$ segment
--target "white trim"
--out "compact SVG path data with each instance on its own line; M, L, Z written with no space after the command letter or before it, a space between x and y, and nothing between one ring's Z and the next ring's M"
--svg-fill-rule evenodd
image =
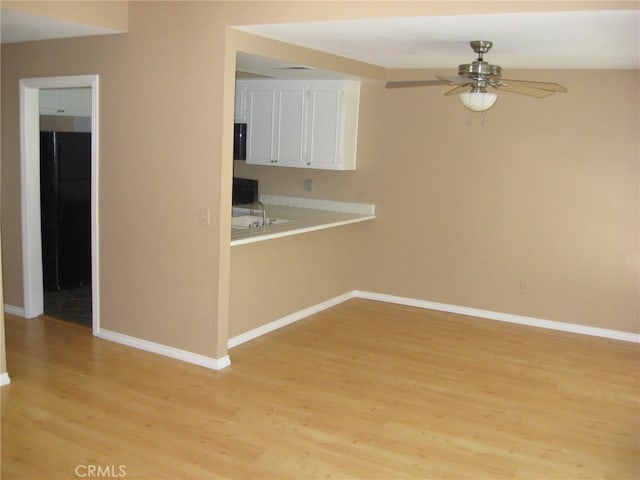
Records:
M22 234L24 309L22 314L26 318L34 318L43 313L44 307L42 284L42 266L40 220L39 149L39 90L43 88L59 88L90 87L92 91L92 128L91 162L92 178L91 182L92 234L92 298L93 332L95 336L99 329L99 233L98 182L99 166L99 76L95 74L87 75L23 78L19 80L20 108L20 123L21 201L22 209L21 214Z
M91 221L92 286L91 290L92 296L92 329L93 335L97 335L100 328L100 270L99 241L100 237L99 232L99 160L99 117L99 75L94 75L92 81L92 91L91 142L91 156L92 160L91 171L91 207L92 223Z
M9 314L19 316L24 318L25 317L25 313L24 308L11 305L7 304L4 304L4 311Z
M228 349L232 348L300 320L311 315L339 304L352 298L359 298L403 305L426 309L477 317L479 318L560 331L600 337L631 342L640 343L640 334L570 323L479 309L385 294L355 290L329 300L286 316L231 338L228 341Z
M104 329L99 329L96 336L100 338L129 346L135 348L154 353L189 363L194 364L215 370L220 370L230 365L230 359L228 355L220 358L213 358L176 348L130 336L116 332Z
M253 236L231 240L230 245L233 246L241 245L269 240L307 233L342 226L353 224L375 219L375 215L357 217L347 220L343 220L300 228L296 228L267 234L261 234Z
M304 318L344 302L354 297L354 292L349 292L342 295L338 296L326 301L304 309L246 332L231 338L228 341L228 348L230 349L241 344L249 341L278 329L298 321Z
M22 237L24 316L28 318L35 318L43 312L44 305L42 289L43 284L40 224L40 202L39 159L39 85L22 78L19 83L20 119L21 202L22 208L21 215Z
M570 323L536 318L473 308L415 299L371 292L355 291L354 295L359 298L399 304L421 308L478 317L485 319L567 332L600 337L631 342L640 343L640 334Z
M8 373L4 373L0 374L0 387L3 386L8 385L11 383L10 378Z

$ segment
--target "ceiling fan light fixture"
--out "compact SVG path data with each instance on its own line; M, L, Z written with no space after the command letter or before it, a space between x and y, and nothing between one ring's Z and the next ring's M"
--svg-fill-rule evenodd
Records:
M495 103L497 99L497 94L492 92L471 91L460 94L460 98L464 106L468 109L475 112L482 112L491 108Z
M458 76L437 75L437 80L390 81L386 83L386 88L393 88L419 86L441 85L456 86L444 95L453 95L460 94L461 103L469 110L475 112L483 112L492 108L497 100L497 94L486 91L489 86L495 89L537 98L543 98L559 92L566 93L567 89L558 83L520 80L510 80L502 79L502 70L500 66L491 64L483 59L483 54L487 53L492 47L492 42L482 40L469 42L471 47L478 55L477 59L470 63L458 65Z

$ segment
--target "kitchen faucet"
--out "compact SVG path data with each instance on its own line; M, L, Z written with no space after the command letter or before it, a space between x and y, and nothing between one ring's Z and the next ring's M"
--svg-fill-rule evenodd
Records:
M264 205L261 201L256 199L253 203L259 205L262 211L262 226L266 226L266 210ZM251 215L255 214L255 210L253 208L249 210Z

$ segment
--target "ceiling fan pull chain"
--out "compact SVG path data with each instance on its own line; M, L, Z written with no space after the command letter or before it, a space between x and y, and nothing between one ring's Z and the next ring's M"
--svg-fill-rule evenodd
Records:
M481 126L484 126L485 122L485 118L484 114L480 114L479 117L479 122ZM471 126L472 124L472 117L471 113L468 113L467 116L467 120L466 122L468 126Z

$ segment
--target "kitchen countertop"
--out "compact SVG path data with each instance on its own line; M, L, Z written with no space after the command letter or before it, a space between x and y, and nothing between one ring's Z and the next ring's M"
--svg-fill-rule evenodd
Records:
M304 199L300 202L296 202L294 197L281 197L269 196L265 198L261 197L266 209L267 218L285 219L289 221L264 227L248 228L232 228L231 237L231 246L263 241L330 228L371 220L375 218L374 205L358 204L348 204L341 202L327 202ZM280 205L268 203L269 199ZM256 213L260 214L259 208L256 206ZM355 205L357 208L350 208L349 205ZM296 204L305 206L290 206Z

